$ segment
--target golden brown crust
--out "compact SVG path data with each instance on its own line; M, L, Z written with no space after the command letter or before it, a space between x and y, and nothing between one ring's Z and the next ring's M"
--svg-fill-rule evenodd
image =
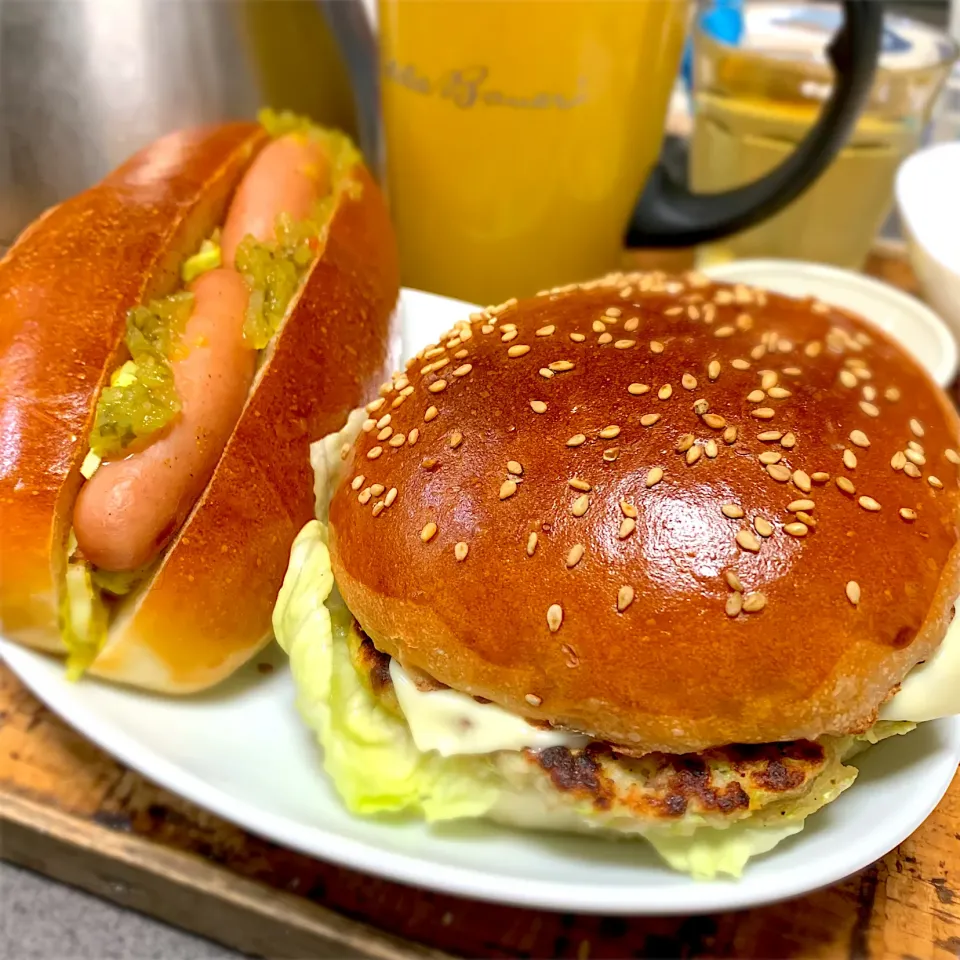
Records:
M370 418L392 417L361 435L330 509L333 568L343 598L379 649L459 690L489 698L512 711L641 749L686 752L725 744L801 739L865 729L888 690L941 643L958 591L958 415L918 364L877 328L841 310L689 278L623 275L504 307L469 324L470 339L428 351L406 371L413 392L395 408L396 388ZM740 613L726 573L735 573L762 609ZM563 621L552 631L547 614L557 604ZM728 426L738 430L735 442L723 442Z
M249 399L207 489L164 558L159 571L132 611L118 620L91 673L170 693L185 693L207 687L225 677L256 652L269 638L271 613L289 558L289 548L297 532L313 513L314 504L308 443L341 428L349 414L385 375L391 321L400 280L394 238L383 198L365 167L358 165L350 173L361 189L344 191L330 223L325 248L312 267L299 297L271 346Z
M57 586L64 560L64 547L97 396L121 351L127 310L143 301L170 293L179 283L179 264L222 219L228 198L265 134L257 124L239 123L173 133L146 147L96 186L49 211L26 230L0 263L0 531L0 632L11 639L48 649L60 649L57 621Z

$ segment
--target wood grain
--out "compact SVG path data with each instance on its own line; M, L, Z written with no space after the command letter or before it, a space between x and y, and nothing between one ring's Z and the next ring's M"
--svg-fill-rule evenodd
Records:
M4 666L0 665L0 856L249 953L274 957L368 957L380 960L420 960L448 955L499 958L525 957L614 958L633 956L708 958L890 958L894 960L957 960L960 956L960 773L937 810L914 835L876 864L836 886L788 903L737 913L677 918L591 917L494 906L402 886L301 856L250 834L149 783L83 739L36 700ZM873 258L870 271L911 290L915 281L896 256ZM676 266L686 266L682 253L673 255Z

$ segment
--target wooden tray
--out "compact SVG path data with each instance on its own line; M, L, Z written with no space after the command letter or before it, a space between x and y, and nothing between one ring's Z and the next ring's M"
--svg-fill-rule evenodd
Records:
M400 960L453 954L468 957L738 957L881 957L940 960L960 957L960 773L939 808L914 835L874 866L836 886L788 903L739 913L659 919L578 916L487 905L398 885L294 854L223 821L157 787L116 762L64 725L0 665L0 856L249 953L275 957L366 957ZM912 291L910 270L895 257L873 259L870 271ZM670 264L685 265L681 253Z

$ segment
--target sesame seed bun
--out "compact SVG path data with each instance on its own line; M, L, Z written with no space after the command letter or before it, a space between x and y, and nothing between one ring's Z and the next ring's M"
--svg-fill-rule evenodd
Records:
M842 310L691 276L620 274L476 313L419 356L374 400L330 509L332 560L339 591L377 649L457 690L492 700L519 715L580 731L631 750L694 751L730 743L758 743L864 731L907 672L934 651L944 636L960 586L958 539L960 422L946 397L912 358L875 326Z

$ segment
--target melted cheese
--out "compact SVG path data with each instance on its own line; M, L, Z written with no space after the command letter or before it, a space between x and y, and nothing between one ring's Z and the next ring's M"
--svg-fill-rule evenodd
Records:
M915 667L903 681L897 694L880 709L880 719L920 722L960 714L960 616L955 616L939 648L929 660Z
M444 757L459 754L485 754L503 750L542 749L559 745L573 749L585 747L591 740L586 736L539 728L495 704L481 704L468 695L449 689L424 692L419 690L397 661L391 659L390 672L398 700L417 748L422 752L436 751Z

